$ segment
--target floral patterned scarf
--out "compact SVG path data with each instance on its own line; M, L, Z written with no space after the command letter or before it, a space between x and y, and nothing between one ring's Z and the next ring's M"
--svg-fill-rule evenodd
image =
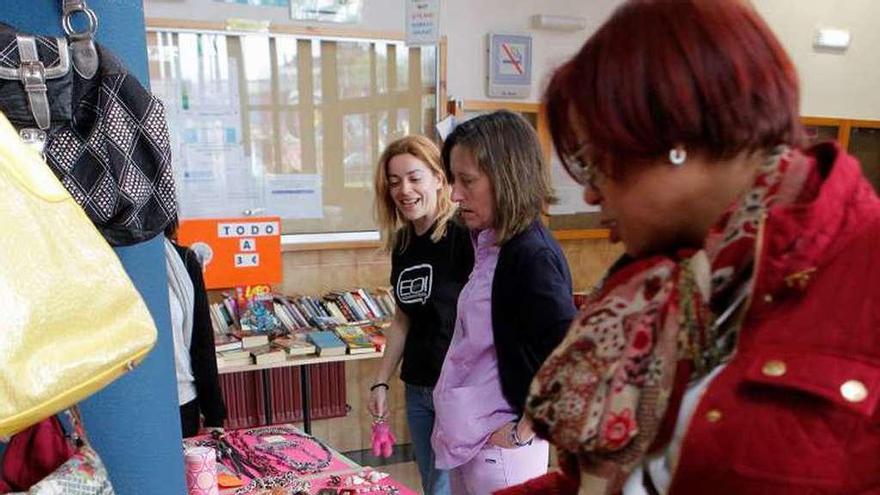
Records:
M586 483L610 494L619 489L629 473L648 452L665 448L678 415L679 400L688 382L703 377L730 356L736 344L737 325L731 323L749 293L760 228L766 211L772 206L793 203L799 195L809 166L805 158L780 146L761 164L752 187L719 220L702 250L679 253L676 257L657 256L632 262L611 275L584 303L565 339L547 359L533 381L526 407L539 435L548 439L563 451L576 457L581 467L582 488Z

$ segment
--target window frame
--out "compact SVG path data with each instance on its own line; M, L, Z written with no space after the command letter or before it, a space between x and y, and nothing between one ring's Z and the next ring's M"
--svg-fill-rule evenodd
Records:
M223 22L208 22L160 18L146 18L146 33L201 34L231 36L243 36L264 35L270 37L271 83L273 95L278 91L279 77L277 62L277 40L286 37L296 38L297 47L302 40L316 40L320 43L335 42L335 49L339 48L339 43L361 42L370 43L371 65L376 63L375 43L380 42L396 43L404 47L405 35L401 32L369 31L344 27L326 26L317 27L309 26L277 25L263 31L245 31L238 29L228 29ZM282 234L282 251L375 247L380 247L379 230L373 229L320 233ZM445 109L446 93L447 41L445 35L434 47L436 79L433 94L435 106L434 119L439 120ZM276 155L280 145L279 132L283 124L280 120L284 113L298 108L300 136L303 132L304 120L310 121L304 125L314 127L314 116L303 120L302 111L317 108L319 104L313 97L303 98L301 83L296 104L286 104L270 113L273 121L274 149ZM387 64L386 90L380 93L371 80L371 96L359 98L349 98L359 107L363 105L356 100L384 98L393 99L393 94L402 92L392 86L391 69L397 70L396 64ZM380 142L378 117L368 113L370 122L369 134L371 155L368 159L372 164L381 152L378 148ZM397 105L388 109L388 123L396 125L401 108L410 108ZM259 110L260 105L247 101L242 101L242 118L246 119L251 111ZM409 74L422 70L421 63L416 64L408 57ZM251 145L246 136L248 131L243 126L242 147L247 150ZM304 66L298 59L302 50L297 50L297 62L299 70ZM425 129L433 127L433 123L425 122L420 128ZM340 105L340 98L336 98L331 105ZM420 92L419 99L432 94ZM318 63L325 64L323 52ZM247 84L246 80L239 78L239 84ZM344 169L333 172L344 175ZM353 115L358 113L348 112L340 115ZM413 116L410 111L409 119L412 123ZM319 146L316 141L311 147Z

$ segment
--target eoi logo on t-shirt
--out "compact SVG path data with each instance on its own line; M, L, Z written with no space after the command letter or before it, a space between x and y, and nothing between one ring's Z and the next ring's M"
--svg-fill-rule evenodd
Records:
M420 264L405 269L399 274L396 286L397 294L401 304L411 304L419 302L425 304L431 294L432 287L433 269L430 264Z

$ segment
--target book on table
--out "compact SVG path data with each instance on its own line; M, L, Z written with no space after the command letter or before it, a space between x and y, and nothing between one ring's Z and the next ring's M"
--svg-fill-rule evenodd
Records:
M377 348L370 338L359 326L351 325L341 325L336 327L335 331L339 337L345 344L348 349L348 354L358 354L376 352Z
M344 355L346 351L346 344L332 331L325 330L309 332L307 335L310 341L316 346L319 356L335 356Z
M363 332L370 340L375 347L377 351L383 351L386 344L387 340L381 325L373 324L368 324L360 327Z
M242 343L236 336L229 334L222 334L214 333L214 343L216 352L221 352L233 350L242 349Z
M316 346L308 340L304 334L293 334L295 335L278 337L273 340L272 344L285 349L288 355L292 356L316 354L317 350Z
M230 350L216 353L218 364L220 366L235 366L253 364L253 358L249 350L239 349L237 350Z
M233 335L241 341L241 346L246 349L263 346L269 344L269 339L267 334L244 330L238 329L233 331Z
M250 353L254 357L254 361L256 365L268 364L286 361L287 357L287 353L285 349L279 346L271 345L271 344L250 349Z

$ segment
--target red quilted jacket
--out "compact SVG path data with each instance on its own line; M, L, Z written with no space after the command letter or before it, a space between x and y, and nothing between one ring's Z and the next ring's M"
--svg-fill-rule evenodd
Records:
M880 202L870 184L863 178L858 162L831 143L818 145L804 153L813 158L824 179L816 197L807 203L771 209L765 222L753 296L741 329L737 349L727 367L712 381L698 405L685 436L669 495L759 495L880 494L880 237ZM572 479L555 473L505 493L576 493Z

